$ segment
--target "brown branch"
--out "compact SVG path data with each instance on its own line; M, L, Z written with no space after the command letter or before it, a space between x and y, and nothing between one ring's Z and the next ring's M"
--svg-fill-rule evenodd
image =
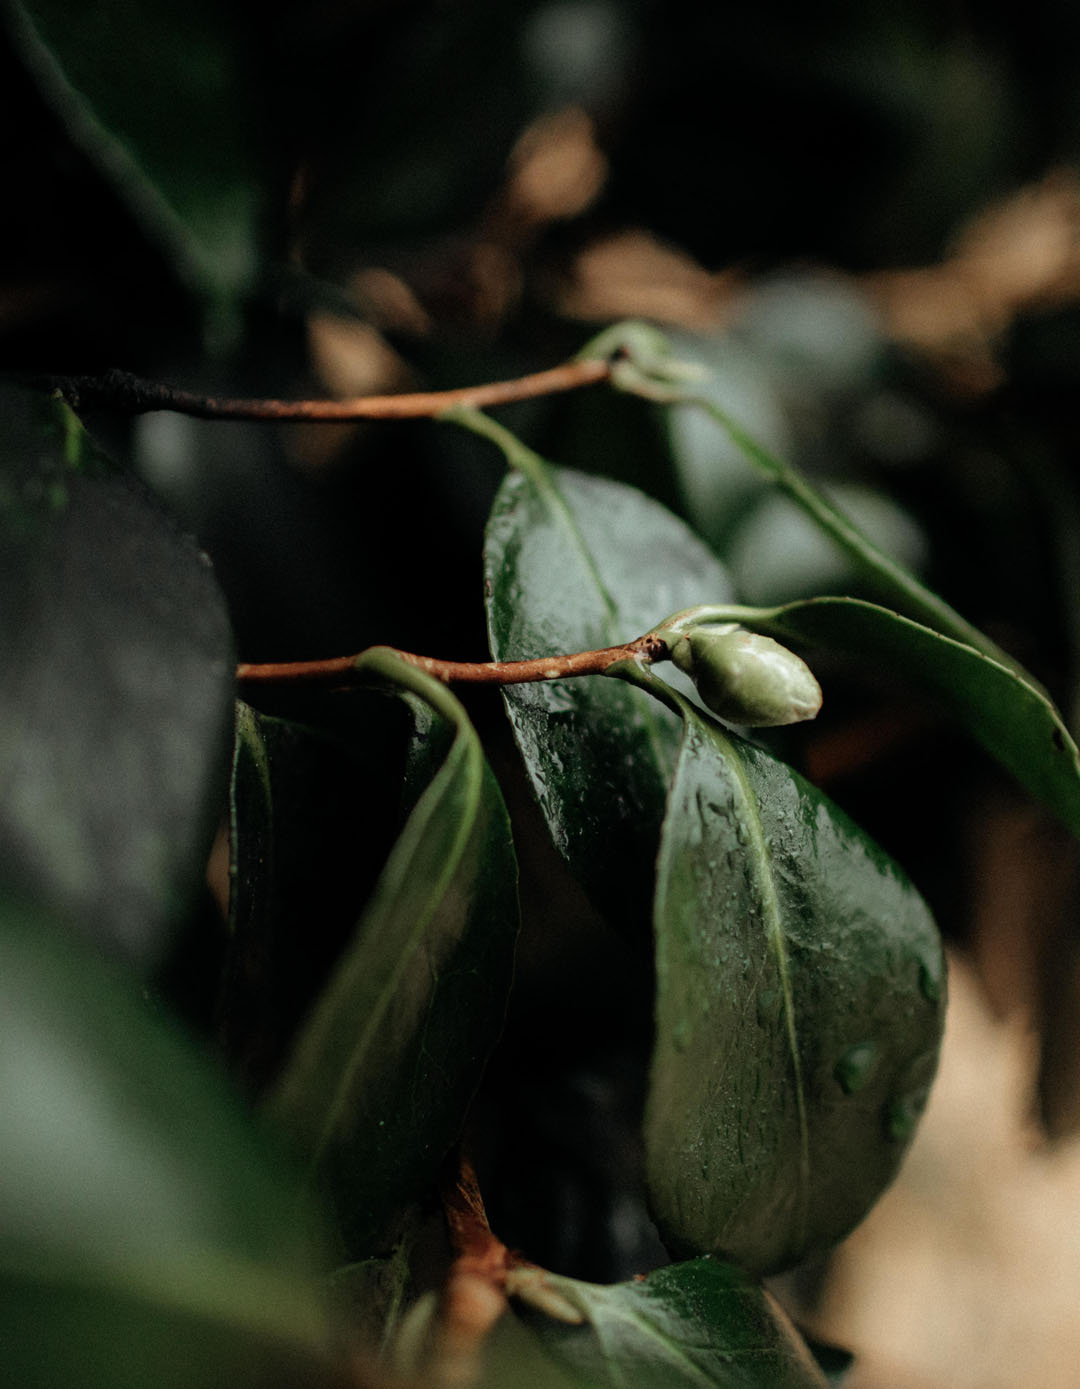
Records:
M134 414L165 409L207 419L282 421L320 421L383 420L434 417L456 407L486 408L525 399L572 390L610 379L610 363L602 358L569 362L554 368L508 380L442 391L360 397L342 400L227 399L202 396L114 369L99 376L37 376L22 378L29 384L57 392L74 408L104 407Z
M455 1256L441 1294L435 1350L443 1382L470 1383L475 1377L482 1345L507 1306L506 1278L517 1259L491 1231L472 1163L461 1153L456 1163L450 1164L443 1180L441 1194L451 1247Z
M667 658L669 648L663 638L651 633L625 644L601 649L505 662L455 662L419 655L388 647L387 651L444 683L479 683L503 685L526 683L602 673L617 662L640 657L652 661ZM239 682L271 684L294 683L341 686L349 684L357 675L358 655L307 661L270 663L242 663L236 668Z
M492 1233L473 1164L469 1157L460 1152L456 1164L448 1164L442 1185L441 1196L451 1245L457 1266L464 1261L472 1271L484 1273L497 1281L513 1258L507 1247Z

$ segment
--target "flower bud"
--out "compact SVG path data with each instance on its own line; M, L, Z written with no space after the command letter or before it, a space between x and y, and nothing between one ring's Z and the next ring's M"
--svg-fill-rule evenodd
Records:
M694 681L704 705L727 721L749 727L779 726L814 718L821 706L823 692L808 666L795 654L771 638L737 628L714 630L693 627L672 647L671 660Z

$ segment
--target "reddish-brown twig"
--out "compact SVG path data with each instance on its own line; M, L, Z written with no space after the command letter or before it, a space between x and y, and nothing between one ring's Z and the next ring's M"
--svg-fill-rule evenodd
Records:
M204 396L113 369L98 376L37 376L25 378L29 384L58 392L75 408L103 407L133 414L166 409L202 418L227 420L312 421L394 420L412 418L432 418L459 407L485 408L584 387L610 379L610 363L606 358L570 361L554 368L507 380L440 391L369 396L338 400L227 399Z
M428 657L388 647L380 648L444 683L478 683L504 685L566 678L603 672L617 662L640 657L650 660L664 659L669 650L663 638L653 632L622 645L599 649L506 662L457 662ZM318 660L270 663L241 663L237 668L237 678L241 683L282 684L348 685L358 675L357 666L360 656L345 656Z

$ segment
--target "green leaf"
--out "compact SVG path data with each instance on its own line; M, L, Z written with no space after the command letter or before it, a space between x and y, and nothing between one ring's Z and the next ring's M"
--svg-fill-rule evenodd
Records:
M496 499L488 525L484 554L489 639L494 659L507 660L603 647L641 636L675 607L730 590L725 573L706 547L670 512L631 487L547 464L500 431L492 435L522 470L508 475ZM613 919L645 925L662 809L678 746L678 723L668 712L620 680L576 679L506 687L504 697L514 734L555 844L593 899Z
M157 963L200 886L227 783L233 699L233 652L228 615L207 560L145 494L95 451L74 415L58 401L9 385L0 387L0 646L5 654L0 679L0 879L148 968Z
M1035 797L1051 808L1074 833L1080 834L1080 751L1046 692L1011 665L1005 666L979 651L884 608L857 599L824 597L768 608L720 607L701 609L703 622L738 622L781 641L836 652L855 659L860 669L888 677L903 687L924 691L942 703L968 732Z
M423 1194L455 1137L501 1026L510 985L517 926L516 870L506 809L475 732L457 700L441 684L382 649L359 656L356 668L395 693L406 695L415 723L408 793L416 801L347 950L305 1025L272 1099L271 1111L307 1151L312 1168L329 1186L351 1254L379 1252L402 1208Z
M7 901L0 904L0 1259L0 1331L5 1377L26 1389L77 1383L90 1389L209 1389L223 1383L238 1386L293 1382L329 1351L329 1327L317 1277L322 1258L321 1228L293 1181L219 1077L144 1000L135 984L80 943Z
M537 1270L521 1270L518 1293L537 1313L525 1322L563 1377L552 1382L582 1389L794 1389L812 1389L825 1383L805 1345L773 1299L754 1280L732 1267L708 1258L663 1268L639 1280L608 1286L589 1284ZM495 1377L501 1360L509 1361L497 1327L483 1389L524 1382L509 1375L504 1381ZM524 1337L511 1326L507 1342L524 1346ZM553 1298L555 1315L544 1315ZM571 1315L580 1319L576 1326L565 1319Z
M220 992L217 1031L229 1055L231 1069L254 1090L262 1090L280 1067L292 1037L352 933L401 826L397 815L410 721L402 704L371 692L354 691L332 726L316 728L262 714L238 700L230 811L231 883L229 908L230 946Z
M757 1273L782 1269L839 1240L859 1221L894 1175L918 1120L935 1070L944 1012L944 960L936 929L924 902L898 868L836 807L782 763L724 730L684 702L686 729L661 841L655 910L657 965L656 1033L646 1117L647 1176L655 1217L666 1243L681 1254L716 1252Z
M184 278L211 295L236 294L251 282L256 266L256 232L261 210L261 171L256 155L256 117L246 73L245 36L227 8L205 0L112 0L106 5L86 5L77 0L19 0L9 6L9 22L22 57L76 142L84 148L150 234L163 246Z
M746 620L752 626L782 639L845 652L857 657L864 670L872 666L905 684L926 690L950 709L964 729L987 749L1031 794L1051 808L1074 833L1080 834L1080 753L1056 708L1039 686L981 652L875 605L844 598L824 598L759 612Z

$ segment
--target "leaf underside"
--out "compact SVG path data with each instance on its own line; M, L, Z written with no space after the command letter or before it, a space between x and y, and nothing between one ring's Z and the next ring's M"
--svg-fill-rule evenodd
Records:
M778 639L843 653L857 659L860 668L926 691L952 712L965 730L985 747L1029 792L1053 810L1074 833L1080 834L1080 756L1073 738L1048 697L1013 668L1003 666L985 654L886 609L856 599L825 597L768 609L748 609L747 622Z
M393 658L361 658L367 669L396 693L407 693L415 725L406 794L416 801L348 947L303 1028L271 1102L271 1112L295 1137L331 1194L350 1256L381 1252L404 1206L423 1195L459 1130L490 1050L501 1031L512 971L518 919L516 869L507 816L497 785L464 712L445 688Z

